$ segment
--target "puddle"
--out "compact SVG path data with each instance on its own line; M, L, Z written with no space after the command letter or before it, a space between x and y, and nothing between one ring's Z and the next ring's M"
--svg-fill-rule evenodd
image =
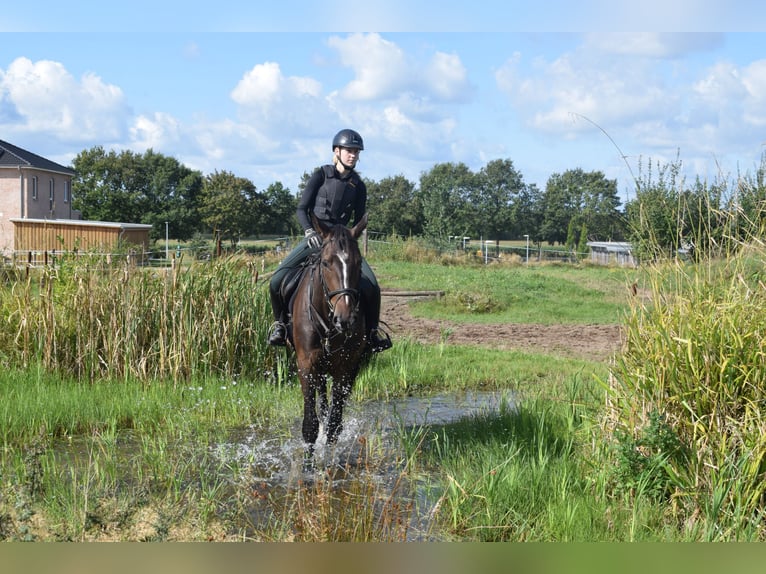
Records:
M284 520L284 507L294 503L295 496L316 481L330 478L332 491L341 495L362 493L361 501L376 500L382 507L390 503L407 508L406 540L432 540L429 530L431 512L441 492L434 492L433 480L424 468L418 468L416 479L405 473L407 457L400 437L424 436L424 427L443 425L467 417L499 411L503 401L513 408L515 398L507 392L466 392L365 402L349 401L344 416L344 426L336 445L326 445L321 434L316 446L314 471L304 469L304 445L301 438L301 414L297 413L290 429L249 428L231 430L224 441L210 443L197 437L179 437L170 444L161 439L153 446L154 437L140 437L130 431L122 432L106 443L95 446L86 438L63 441L53 447L57 466L66 473L87 472L95 457L94 449L101 453L99 465L110 464L114 484L128 487L141 482L136 473L148 476L155 470L145 453L164 449L175 454L163 464L176 464L178 459L197 471L197 477L204 475L210 484L226 484L227 495L222 500L236 500L238 505L244 505L249 519L240 532L257 537L258 531L273 531L275 521ZM182 489L196 481L191 478L167 476L167 469L158 464L157 471L166 482L175 480L174 487Z
M260 492L269 493L269 500L255 501L250 512L254 532L267 528L274 517L270 507L275 500L309 484L320 476L331 474L333 489L349 491L374 485L377 498L393 501L400 506L407 505L411 508L406 537L408 541L430 540L430 516L440 493L435 492L428 475L421 475L415 484L405 477L406 454L403 450L400 438L402 432L419 433L424 427L443 425L467 417L499 411L504 401L513 407L513 398L508 393L492 392L468 392L457 394L443 394L426 397L410 397L349 404L344 415L344 426L336 445L330 448L323 441L321 430L315 453L315 471L306 471L303 466L304 445L300 438L300 418L296 420L289 440L266 438L263 430L244 431L232 435L230 441L212 446L215 457L248 471L242 475L251 486L255 484ZM372 455L375 461L374 465L367 464Z
M331 454L323 440L322 431L316 445L316 456L318 463L342 465L359 454L357 445L377 441L377 446L390 449L392 455L396 454L399 440L395 438L396 432L413 427L447 424L463 418L485 413L499 411L501 403L505 401L512 405L512 398L500 392L468 392L459 394L444 394L427 397L409 397L360 403L349 402L344 413L343 430ZM253 429L234 432L229 441L212 446L213 451L219 459L251 465L252 476L255 480L288 482L296 459L302 459L304 446L300 436L300 426L301 420L297 418L293 426L292 439L270 438L266 429ZM333 456L338 460L327 460Z

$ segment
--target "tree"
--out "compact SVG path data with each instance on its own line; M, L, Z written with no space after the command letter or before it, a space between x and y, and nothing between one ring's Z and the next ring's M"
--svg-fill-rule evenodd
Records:
M761 157L759 165L754 174L745 174L738 177L736 183L736 191L733 197L729 198L727 209L733 216L729 222L733 228L729 234L731 237L745 240L753 236L760 236L766 228L766 152Z
M630 241L636 254L642 259L652 259L665 256L674 256L679 248L683 246L680 213L681 199L683 195L684 179L681 174L682 164L679 160L665 164L657 164L657 174L653 174L652 161L649 162L645 171L641 165L637 186L635 199L627 203L626 210Z
M471 200L476 213L475 221L478 226L474 231L475 235L487 238L494 238L498 249L500 239L504 237L517 237L520 233L514 217L514 203L521 194L525 187L522 176L514 167L510 159L490 161L477 175L477 186L473 188L473 196Z
M519 231L517 237L528 235L531 242L538 244L542 241L541 235L542 213L543 202L542 199L542 194L535 184L527 184L519 192L512 207L512 215L513 227Z
M580 254L586 254L589 250L587 243L588 241L588 230L587 226L585 222L583 222L580 231L579 235L579 239L577 247L577 252Z
M423 212L420 199L415 189L415 184L408 180L402 175L385 178L379 182L365 180L368 194L368 209L371 223L370 228L386 233L393 233L402 236L418 235L422 233L423 225Z
M73 164L76 174L72 184L73 207L81 211L85 219L103 221L121 221L140 224L148 206L143 191L144 186L137 176L141 170L139 166L140 156L126 150L118 154L113 150L107 153L101 145L88 150L81 151L75 158Z
M216 241L228 240L235 244L244 236L258 234L259 227L263 222L264 200L256 191L255 185L248 179L239 177L228 171L216 171L205 177L201 194L200 211L203 223L212 231Z
M424 232L430 237L441 243L447 242L449 235L465 235L478 227L475 217L476 213L472 208L469 199L476 183L476 176L464 163L441 163L421 175L419 195L423 207L424 225Z
M548 180L543 197L541 232L542 239L552 244L558 243L563 244L567 241L570 222L576 229L585 224L592 236L609 240L623 236L618 208L620 203L617 193L617 180L607 180L601 171L587 172L579 169L568 170L562 174L555 173Z
M622 240L625 234L624 219L620 212L621 201L617 189L617 180L608 180L601 171L594 171L581 174L583 181L582 187L583 193L582 225L586 227L591 238L596 240L611 241Z
M269 185L264 194L264 198L266 213L263 230L264 233L272 233L282 235L292 235L297 233L300 229L296 216L297 200L281 182L277 182Z
M168 234L179 240L189 240L200 228L200 217L198 209L199 196L202 186L202 177L200 172L191 170L179 163L176 159L149 150L142 156L143 168L147 173L146 192L149 207L147 214L143 217L144 222L153 224L155 230L163 228L165 222L168 222Z
M73 207L81 211L85 219L94 220L153 224L152 237L157 238L164 235L166 220L174 238L189 239L199 227L198 198L202 183L201 174L186 167L173 158L148 150L142 155L126 150L118 153L113 150L107 153L101 145L79 153L73 162L76 175L73 181Z

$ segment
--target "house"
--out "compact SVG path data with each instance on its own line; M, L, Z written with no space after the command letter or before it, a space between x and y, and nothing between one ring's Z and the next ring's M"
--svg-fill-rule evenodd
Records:
M636 267L636 261L632 252L632 245L628 242L600 242L595 241L586 243L590 250L590 256L592 261L597 263L604 264L615 263L620 266L627 266Z
M0 139L0 252L6 256L11 256L14 250L14 225L11 219L81 219L80 213L72 209L71 200L71 186L75 171L4 141Z
M0 139L0 257L39 262L48 251L77 250L100 250L111 247L122 241L138 244L142 254L148 250L150 225L110 222L83 221L80 212L72 208L72 182L76 171L4 141Z

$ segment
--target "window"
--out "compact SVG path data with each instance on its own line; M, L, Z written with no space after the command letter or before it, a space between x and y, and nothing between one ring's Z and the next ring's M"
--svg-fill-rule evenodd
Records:
M54 207L54 198L55 200L54 191L54 179L50 179L49 182L49 207L50 211L53 211Z
M70 201L70 181L66 180L64 182L63 199L64 203L69 203Z
M31 179L31 197L35 202L38 198L38 180L37 176L33 176Z

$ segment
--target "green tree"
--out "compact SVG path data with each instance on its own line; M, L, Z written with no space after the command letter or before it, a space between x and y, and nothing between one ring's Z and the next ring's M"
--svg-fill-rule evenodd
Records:
M575 218L570 219L567 231L567 236L565 244L566 249L570 251L575 251L577 242L576 236L575 234L576 222Z
M423 228L423 212L420 200L415 188L415 184L407 179L402 175L385 178L379 182L365 180L368 194L368 211L370 215L370 229L403 236L421 235Z
M228 240L234 245L246 236L258 234L260 227L263 223L263 213L266 206L262 196L256 192L255 185L248 179L236 176L232 173L227 171L216 171L204 178L201 195L200 210L203 222L212 232L217 241Z
M200 230L201 224L198 203L202 185L202 176L200 172L192 170L179 163L176 159L149 150L142 156L143 168L147 172L146 191L149 206L148 212L143 218L144 223L151 223L155 229L162 229L167 221L169 235L175 239L187 240Z
M79 153L72 162L76 173L72 185L73 207L81 211L85 219L103 221L121 221L131 223L141 223L143 215L147 212L148 205L143 192L144 185L138 176L141 172L140 165L140 156L129 151L118 153L113 150L107 153L101 145Z
M587 226L585 222L583 222L580 231L579 235L579 239L576 251L580 254L586 254L589 250L587 243L588 241L588 230Z
M548 179L542 200L543 204L541 228L540 232L542 239L552 245L557 243L565 245L569 236L569 231L572 220L580 214L582 209L582 193L581 182L573 176L572 172L567 172L563 174L555 173Z
M535 184L528 184L523 187L515 199L512 209L512 214L513 228L517 230L516 237L520 238L528 234L531 242L539 245L542 240L541 230L543 205L542 193Z
M761 157L760 163L754 174L742 174L737 177L735 192L728 200L726 208L733 216L729 221L732 228L729 235L734 238L745 240L753 236L761 236L766 230L766 152Z
M501 238L518 237L520 233L519 224L514 217L514 204L521 194L525 187L521 173L516 169L510 159L490 161L477 175L477 185L472 188L472 196L471 200L476 214L474 220L478 227L473 230L474 235L496 240L497 249Z
M277 182L270 185L264 193L264 199L266 210L266 214L263 229L263 233L270 233L282 235L292 235L297 233L300 229L296 216L297 198L293 196L288 188L285 188L281 182Z
M698 180L691 188L687 188L682 172L682 162L677 159L672 162L652 166L651 160L645 170L641 164L637 182L636 197L626 205L626 215L628 223L629 237L635 252L641 259L648 260L664 257L674 257L680 248L693 248L706 252L711 246L711 239L720 238L721 230L716 213L720 213L721 187L716 185L710 187Z
M568 170L562 174L555 173L548 180L543 197L541 232L542 239L552 244L566 244L570 222L577 228L584 223L592 236L608 240L622 237L622 225L619 210L620 202L617 192L616 180L607 180L601 171L585 172L579 169Z
M127 150L106 152L103 147L98 146L78 153L72 164L77 174L73 181L73 207L81 211L85 219L94 220L153 224L152 235L155 239L164 235L166 220L174 238L189 239L199 227L198 198L202 182L201 174L186 167L173 158L148 150L143 155Z
M624 218L620 212L621 201L617 189L617 180L608 180L601 171L583 172L579 170L574 170L583 180L583 196L582 223L587 229L589 234L594 240L609 241L618 241L624 239L625 233Z
M419 195L423 207L424 231L427 236L441 243L447 243L449 235L467 235L472 229L477 229L476 212L469 201L477 181L475 175L464 163L440 163L421 175Z

